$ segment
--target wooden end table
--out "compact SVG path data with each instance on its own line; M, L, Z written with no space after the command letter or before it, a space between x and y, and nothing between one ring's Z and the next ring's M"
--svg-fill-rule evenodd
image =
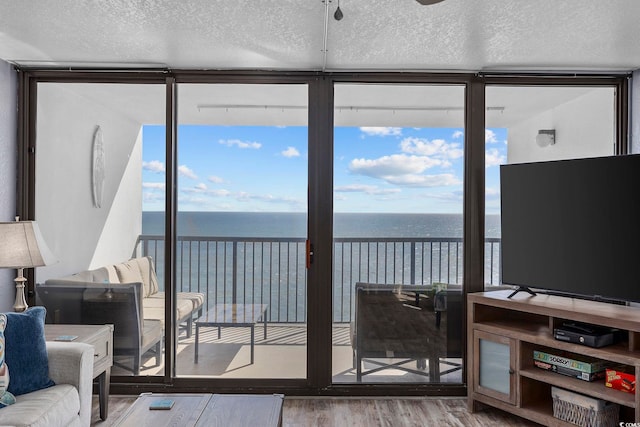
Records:
M218 327L218 339L221 339L221 327L249 327L251 330L251 339L250 343L251 347L251 364L254 364L254 328L256 323L262 319L264 326L264 339L267 339L267 320L266 311L268 306L265 304L217 304L195 321L195 336L194 363L198 364L199 338L199 331L201 327Z
M80 342L92 345L94 350L93 379L98 378L99 395L100 417L102 420L106 420L108 416L108 408L110 377L110 373L113 362L113 325L77 325L55 324L45 324L45 337L46 341L56 341L57 337L65 335L74 335L78 337L71 342Z

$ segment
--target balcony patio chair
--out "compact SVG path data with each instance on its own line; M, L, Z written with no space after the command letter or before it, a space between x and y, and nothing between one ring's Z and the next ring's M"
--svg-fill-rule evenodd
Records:
M435 326L434 313L427 298L416 297L427 290L425 286L412 285L357 283L355 290L356 294L355 305L355 318L351 330L353 358L357 382L361 381L363 376L391 368L431 378L437 373L436 369L438 348L441 344ZM366 371L362 369L363 361L377 366ZM416 361L416 369L405 366L412 361ZM384 362L380 359L401 359L397 361ZM429 371L425 370L429 359Z

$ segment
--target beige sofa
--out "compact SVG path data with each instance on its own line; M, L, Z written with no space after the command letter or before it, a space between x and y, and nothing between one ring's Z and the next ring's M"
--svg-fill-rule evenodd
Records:
M121 263L84 271L58 279L49 279L43 284L36 285L38 303L47 307L47 323L82 324L114 324L114 356L133 356L132 370L137 376L141 363L141 356L149 350L154 350L157 365L161 363L162 338L165 327L165 293L159 290L155 269L151 257L140 257ZM194 318L201 315L205 297L203 293L195 292L178 292L175 304L177 322L186 328L186 334L190 337Z
M92 405L93 362L94 350L92 346L82 343L46 342L49 365L49 376L55 382L54 386L22 395L16 396L16 403L8 406L0 410L0 425L5 426L49 427L58 426L77 426L86 427L90 426Z

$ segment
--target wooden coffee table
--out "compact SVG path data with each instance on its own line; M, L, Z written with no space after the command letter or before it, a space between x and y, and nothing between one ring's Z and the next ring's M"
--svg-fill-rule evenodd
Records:
M221 327L249 327L251 330L251 354L250 359L252 365L254 362L254 328L256 323L262 319L264 326L264 339L267 339L267 320L266 311L268 306L265 304L217 304L195 321L195 336L194 363L198 363L199 339L199 332L201 327L218 327L218 339L221 339Z
M256 426L267 427L273 427L282 426L282 408L284 396L280 394L268 395L179 394L161 394L143 393L113 426L124 427L138 427L147 426L160 427L169 426L192 427L216 426L223 427L252 427ZM168 410L149 410L149 404L160 399L170 399L174 401L173 407Z

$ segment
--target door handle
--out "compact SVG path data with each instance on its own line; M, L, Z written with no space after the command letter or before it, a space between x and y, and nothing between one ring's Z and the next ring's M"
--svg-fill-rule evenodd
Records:
M313 262L314 252L314 250L313 246L310 241L310 240L306 240L306 267L308 270Z

